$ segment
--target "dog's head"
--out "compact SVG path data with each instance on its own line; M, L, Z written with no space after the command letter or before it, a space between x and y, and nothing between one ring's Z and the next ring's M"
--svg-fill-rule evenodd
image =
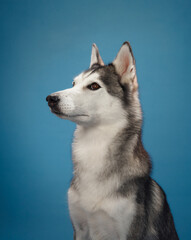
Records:
M97 46L94 43L92 47L91 61L89 69L83 72L76 77L74 79L72 88L53 93L46 98L49 106L52 112L61 118L70 120L80 124L92 125L101 123L106 124L116 122L117 118L118 120L127 119L128 110L127 110L128 106L131 106L139 104L137 91L138 87L136 73L135 62L130 44L126 41L119 51L116 58L111 64L105 65L99 53Z

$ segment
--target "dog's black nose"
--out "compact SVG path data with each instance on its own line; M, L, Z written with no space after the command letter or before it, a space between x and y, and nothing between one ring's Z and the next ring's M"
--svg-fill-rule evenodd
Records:
M46 97L46 101L47 101L49 106L52 107L56 105L58 104L56 103L58 103L60 99L59 100L58 96L53 96L49 95Z

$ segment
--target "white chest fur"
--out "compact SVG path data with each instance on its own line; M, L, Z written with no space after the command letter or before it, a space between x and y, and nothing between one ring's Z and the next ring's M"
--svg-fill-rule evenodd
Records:
M117 175L113 175L112 178L105 179L104 182L99 179L100 172L104 173L104 169L107 170L109 162L108 155L108 148L110 147L111 143L119 130L119 125L114 127L106 126L102 128L92 129L84 129L78 128L75 133L75 139L73 145L74 162L77 166L76 171L79 176L78 185L80 199L82 205L90 210L96 209L99 202L100 202L110 193L112 193L118 184L119 178ZM121 127L124 123L120 123Z
M101 202L95 211L90 211L82 206L79 196L73 189L69 189L68 195L69 201L69 206L71 218L76 232L77 239L82 240L90 240L88 239L97 240L126 240L126 238L136 212L136 208L134 196L127 198L108 197Z
M70 213L75 228L80 239L90 239L87 237L89 233L92 239L119 239L121 240L126 239L127 232L130 225L131 224L136 211L134 196L127 198L114 196L114 192L120 184L120 177L116 174L111 177L107 178L102 181L98 178L100 172L107 168L109 163L107 153L111 143L116 135L125 123L123 122L113 127L107 126L101 129L92 129L87 131L78 127L75 133L75 139L73 144L74 164L76 164L76 174L79 175L77 185L77 190L70 188L68 193ZM101 234L98 237L97 233Z
M107 154L107 150L111 141L111 135L112 129L107 132L102 129L97 130L93 129L90 131L85 132L77 129L75 135L75 139L73 145L73 152L75 160L74 164L77 163L77 173L79 176L78 188L79 190L80 201L83 206L89 210L92 210L96 208L98 203L105 197L106 191L110 191L111 186L106 186L98 178L100 172L107 167L107 160L106 162Z

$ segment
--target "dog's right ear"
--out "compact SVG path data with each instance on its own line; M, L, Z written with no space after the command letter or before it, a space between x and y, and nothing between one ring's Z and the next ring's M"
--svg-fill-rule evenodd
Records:
M90 68L93 66L91 65L98 64L102 66L104 65L104 63L99 53L99 51L95 43L92 45L92 47L91 60L90 64Z

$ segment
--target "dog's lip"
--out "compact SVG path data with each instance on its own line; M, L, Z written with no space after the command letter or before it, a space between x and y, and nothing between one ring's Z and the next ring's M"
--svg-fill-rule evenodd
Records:
M76 117L82 117L80 116L84 117L88 117L89 116L85 114L81 114L71 115L58 112L51 109L51 112L59 116L60 116L71 118Z

